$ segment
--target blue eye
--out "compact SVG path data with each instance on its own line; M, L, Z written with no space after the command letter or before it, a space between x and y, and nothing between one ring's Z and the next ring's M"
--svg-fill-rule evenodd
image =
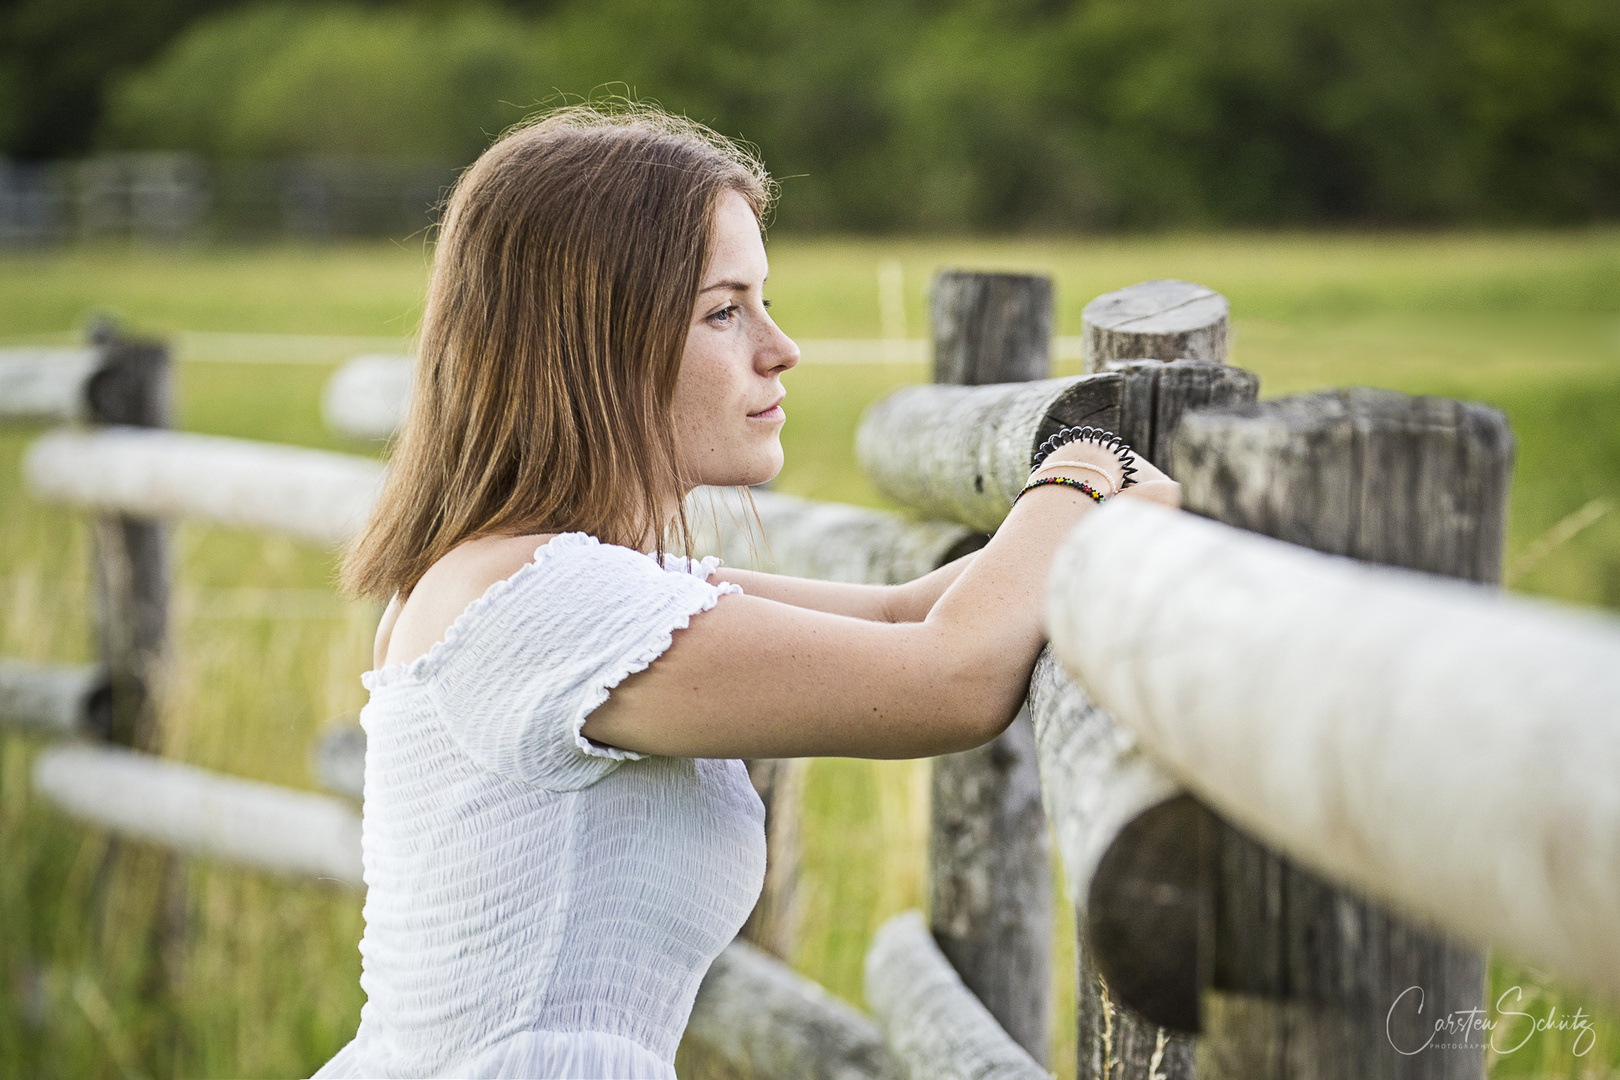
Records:
M710 319L719 321L723 323L731 321L730 317L740 309L737 305L731 304L709 316Z

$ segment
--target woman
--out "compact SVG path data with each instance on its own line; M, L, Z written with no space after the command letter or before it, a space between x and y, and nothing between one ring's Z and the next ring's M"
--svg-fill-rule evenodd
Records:
M772 187L755 160L702 127L642 108L611 115L574 107L504 136L465 173L451 195L433 266L412 402L379 506L343 568L353 592L392 599L379 627L366 709L364 1010L358 1035L318 1076L667 1077L702 974L748 916L764 875L763 811L739 758L826 755L908 758L962 750L990 740L1015 716L1042 640L1040 597L1054 546L1098 496L1125 486L1123 456L1097 440L1069 442L1052 453L1050 482L1030 489L983 551L901 587L864 587L743 572L660 553L688 539L681 499L695 485L754 485L781 469L782 376L800 355L767 314L762 226ZM1145 462L1133 492L1174 503L1177 488Z

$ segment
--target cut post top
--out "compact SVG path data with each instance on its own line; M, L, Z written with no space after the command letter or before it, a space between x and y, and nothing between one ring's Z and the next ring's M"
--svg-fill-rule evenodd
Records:
M1225 296L1204 286L1179 280L1159 280L1140 283L1098 297L1085 306L1082 316L1083 352L1086 372L1102 370L1109 361L1137 359L1175 360L1192 359L1225 363L1227 356L1229 306Z
M1045 275L994 273L960 270L943 270L934 279L931 297L931 322L934 347L933 381L956 385L977 385L1045 379L1050 375L1054 291L1052 279Z

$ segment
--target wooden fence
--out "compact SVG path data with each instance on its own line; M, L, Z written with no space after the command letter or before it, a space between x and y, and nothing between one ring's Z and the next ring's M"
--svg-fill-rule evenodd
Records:
M113 152L75 161L9 162L0 157L0 246L59 243L76 239L129 239L148 242L189 242L222 237L282 237L317 239L359 235L411 236L433 225L445 194L460 169L455 163L356 157L257 162L206 161L185 152Z
M1037 445L1060 426L1086 422L1113 428L1184 484L1184 515L1119 500L1092 515L1064 544L1049 583L1050 646L1034 669L1027 711L991 745L934 760L928 918L905 912L880 929L866 963L868 1018L781 962L791 944L800 762L750 763L766 804L771 870L756 918L707 974L686 1044L702 1071L745 1077L1034 1077L1045 1075L1051 1007L1049 831L1061 856L1078 933L1078 1074L1082 1079L1482 1077L1481 1036L1435 1038L1437 1018L1484 1008L1484 947L1494 942L1609 996L1620 994L1620 631L1613 622L1497 594L1512 440L1502 416L1480 406L1359 389L1259 403L1256 377L1226 364L1227 302L1189 282L1149 282L1100 297L1085 308L1086 375L1050 379L1051 283L1043 278L947 271L934 286L935 384L904 388L873 405L860 424L856 453L876 485L917 518L752 491L764 536L755 536L739 492L697 491L691 503L702 546L733 564L839 581L904 582L981 545L1007 513ZM164 350L103 334L88 350L0 354L0 416L76 422L33 443L24 466L32 489L95 515L100 664L85 668L0 663L0 721L61 740L37 755L36 788L82 820L183 853L358 885L363 732L336 728L315 754L327 795L279 788L156 759L149 695L165 632L164 519L187 515L337 544L353 533L374 499L382 468L372 459L166 431ZM394 430L409 395L409 361L366 356L333 376L323 405L334 428L374 439Z

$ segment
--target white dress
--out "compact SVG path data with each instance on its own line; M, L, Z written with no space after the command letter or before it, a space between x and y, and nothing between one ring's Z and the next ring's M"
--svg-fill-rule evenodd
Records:
M367 996L357 1034L316 1077L492 1077L673 1078L673 1056L704 972L743 924L760 891L764 870L763 808L740 761L645 756L593 743L580 733L587 715L627 676L648 666L693 617L739 587L708 584L715 560L668 559L663 567L645 554L569 532L538 548L535 560L473 602L425 657L362 676L372 697L359 716L366 735L363 844L366 897L361 984Z

